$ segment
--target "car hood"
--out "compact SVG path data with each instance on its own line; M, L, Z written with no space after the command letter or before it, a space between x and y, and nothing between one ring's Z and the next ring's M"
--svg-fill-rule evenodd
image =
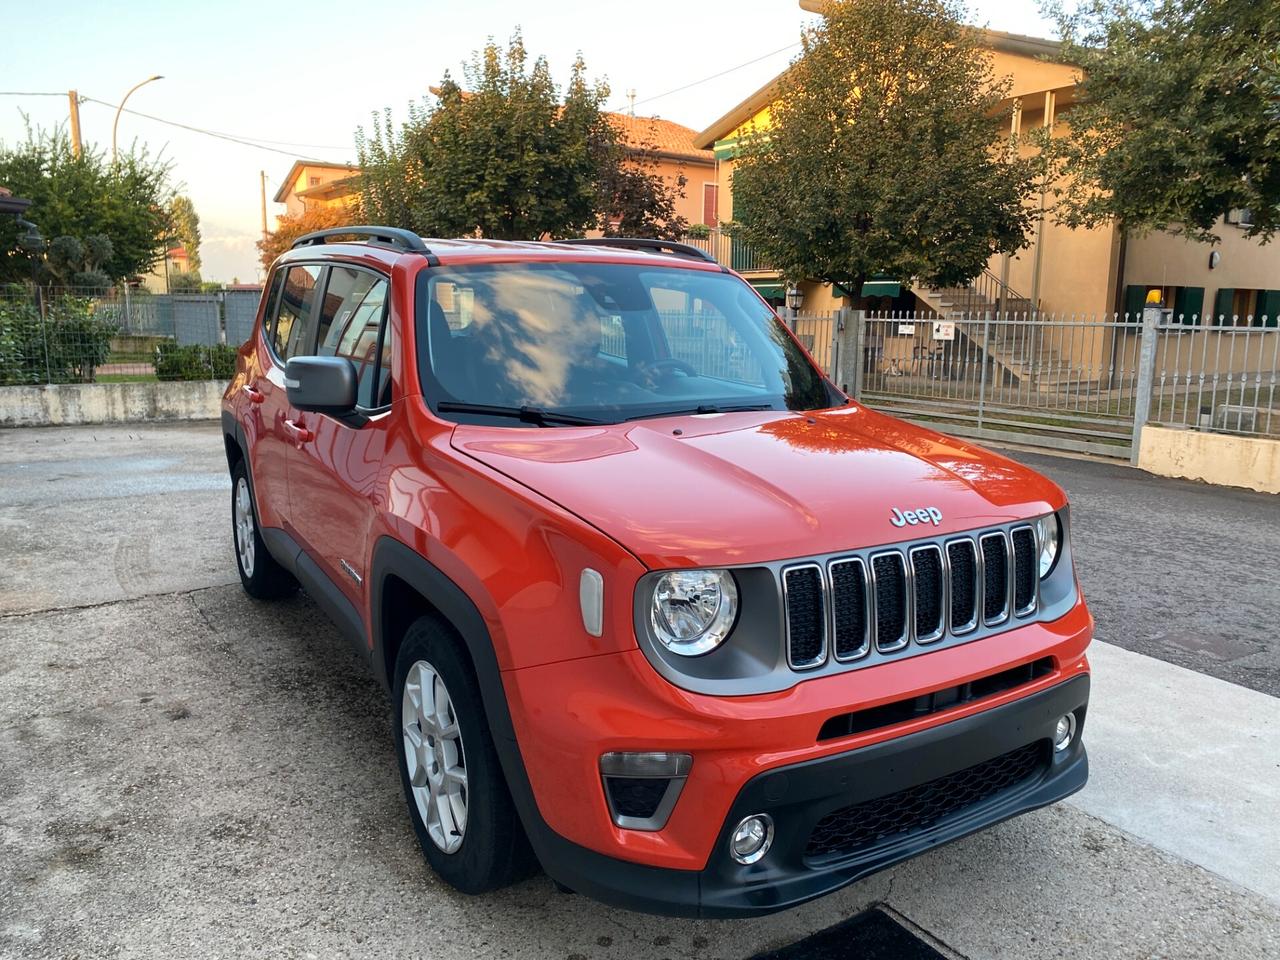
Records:
M597 427L517 428L458 425L451 442L459 451L529 487L611 536L652 569L754 563L827 553L948 533L1031 516L1062 507L1062 491L1039 474L989 451L851 404L833 411L804 414L771 411L672 417ZM896 514L931 507L942 514L938 524L896 526Z

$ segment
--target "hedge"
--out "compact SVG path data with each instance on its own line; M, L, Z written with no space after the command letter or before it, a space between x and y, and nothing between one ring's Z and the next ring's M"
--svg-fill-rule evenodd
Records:
M35 304L25 301L0 301L0 385L24 385L47 383L85 383L93 381L95 369L106 361L109 355L111 338L118 332L118 325L104 316L95 316L94 301L73 297L61 297L48 304L43 323Z
M158 380L189 380L230 379L234 374L237 349L227 344L181 346L171 341L165 341L156 346L155 372Z

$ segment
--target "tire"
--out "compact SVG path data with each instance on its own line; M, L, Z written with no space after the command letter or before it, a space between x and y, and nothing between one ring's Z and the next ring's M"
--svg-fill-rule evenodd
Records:
M245 463L241 459L232 470L232 529L238 569L243 588L252 598L264 600L282 598L294 594L299 586L297 580L268 551L259 529L256 509Z
M498 889L529 875L535 861L508 790L485 716L476 677L453 632L432 616L422 617L410 625L398 652L393 690L393 730L402 784L413 827L426 860L438 876L462 893L479 894Z

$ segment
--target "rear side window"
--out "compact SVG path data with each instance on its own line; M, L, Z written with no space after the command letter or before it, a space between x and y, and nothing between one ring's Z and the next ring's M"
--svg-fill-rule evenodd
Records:
M390 327L385 324L387 285L386 279L368 271L336 266L331 268L320 323L318 354L325 356L345 356L353 362L359 374L358 404L369 409L391 403L391 364L392 348Z
M309 325L314 323L314 309L317 285L322 267L315 265L299 265L288 268L279 302L272 340L276 355L282 362L307 351Z

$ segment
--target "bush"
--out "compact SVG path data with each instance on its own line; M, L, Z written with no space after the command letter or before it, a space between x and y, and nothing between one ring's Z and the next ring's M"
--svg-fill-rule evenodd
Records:
M96 316L93 301L71 297L62 297L49 304L43 324L34 302L0 302L0 384L9 385L51 383L85 383L93 381L96 368L105 362L110 352L110 342L119 327L105 316Z
M158 380L179 381L218 379L230 379L234 374L236 355L236 348L227 344L204 345L179 345L172 341L164 341L157 346L155 368Z
M693 239L706 239L710 237L711 233L711 227L704 223L697 223L689 226L685 233L686 236Z

